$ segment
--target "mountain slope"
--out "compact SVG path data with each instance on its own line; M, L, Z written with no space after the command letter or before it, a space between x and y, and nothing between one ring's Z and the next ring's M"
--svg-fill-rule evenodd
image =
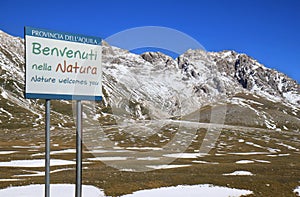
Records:
M287 130L300 130L300 88L299 84L282 73L265 67L249 56L232 51L212 52L206 52L198 50L190 50L175 59L158 52L148 52L141 55L136 55L125 50L110 46L104 42L103 47L103 83L104 101L95 105L94 118L99 120L103 124L112 124L146 119L150 120L159 119L182 119L190 121L211 122L253 127ZM24 41L0 31L0 105L0 120L2 129L30 127L39 127L43 122L44 107L42 100L25 100L23 96L24 82ZM57 127L74 127L71 101L52 101L52 126ZM85 102L87 113L92 113L89 107L91 103Z
M28 127L39 127L43 124L44 120L44 108L43 101L39 100L32 100L24 99L25 64L24 53L24 39L14 37L0 31L0 99L0 128L3 129L7 128L20 129ZM66 120L61 124L67 123L70 117L58 112L61 108L60 102L53 101L52 103L54 108L58 110L53 110L53 122L57 124L62 120ZM64 106L64 108L69 108L70 111L71 107ZM73 115L70 112L69 115Z

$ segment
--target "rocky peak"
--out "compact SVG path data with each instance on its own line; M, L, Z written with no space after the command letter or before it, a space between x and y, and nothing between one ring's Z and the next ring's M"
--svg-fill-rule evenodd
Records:
M24 53L24 39L17 37L12 36L2 31L0 33L0 48L3 52L4 51L11 53L15 53L15 55L23 55Z
M259 63L251 57L245 54L240 54L233 51L224 51L220 52L207 53L212 57L215 62L217 66L219 71L224 75L228 76L237 82L245 89L258 94L263 94L275 100L275 97L284 99L295 104L300 104L300 98L296 99L291 99L292 97L295 98L295 95L300 93L300 87L298 83L284 74L272 69L267 68L263 65Z
M171 57L160 52L148 52L141 54L141 56L144 60L148 62L154 66L158 69L171 68L176 68L177 66L177 65L174 59Z

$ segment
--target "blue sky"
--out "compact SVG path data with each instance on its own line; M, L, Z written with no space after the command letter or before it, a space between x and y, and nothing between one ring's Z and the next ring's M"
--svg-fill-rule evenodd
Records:
M245 53L256 59L268 67L281 71L300 82L300 0L294 0L200 0L153 0L149 1L141 0L108 0L104 1L98 0L86 0L82 1L58 0L45 1L37 0L1 0L0 7L0 29L15 36L23 37L23 26L30 26L101 37L106 38L114 34L129 28L144 26L160 26L172 28L183 32L194 38L209 51L234 50L238 52Z

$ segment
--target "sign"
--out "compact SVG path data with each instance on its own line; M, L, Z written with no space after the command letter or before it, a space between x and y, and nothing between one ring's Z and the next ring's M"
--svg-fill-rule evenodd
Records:
M102 100L102 79L101 56L102 51L101 44L102 38L60 32L30 27L25 27L26 72L25 81L25 98L30 99L54 99L77 100Z

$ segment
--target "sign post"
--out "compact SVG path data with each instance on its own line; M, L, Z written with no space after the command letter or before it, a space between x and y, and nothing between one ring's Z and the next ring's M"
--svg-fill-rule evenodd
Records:
M45 113L45 197L50 197L50 101L51 100L47 99L45 105L46 106Z
M81 186L82 178L82 106L81 101L76 101L76 126L77 124L76 131L76 148L77 146L76 153L76 185L75 196L77 197L81 197L82 189L82 184Z
M45 197L50 197L50 99L67 100L76 100L76 189L75 193L76 197L81 197L82 189L81 183L82 177L82 109L81 100L99 101L102 100L102 73L101 60L102 50L101 45L102 39L97 37L88 36L29 27L25 27L25 54L26 64L25 68L26 72L25 79L25 98L30 99L46 99L45 116Z

